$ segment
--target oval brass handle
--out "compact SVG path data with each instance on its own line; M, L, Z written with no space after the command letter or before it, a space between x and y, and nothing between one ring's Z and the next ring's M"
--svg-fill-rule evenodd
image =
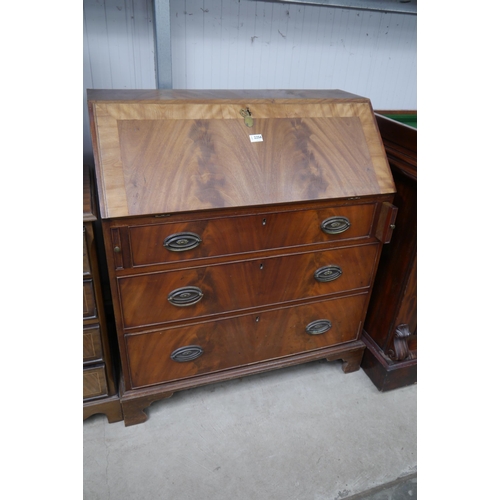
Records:
M334 216L324 220L321 224L322 231L328 234L338 234L343 232L349 229L351 225L349 219L345 217L341 216Z
M325 333L329 330L331 329L332 325L330 321L326 319L320 319L314 321L310 323L306 326L306 332L309 334L313 335L317 335Z
M196 233L186 232L178 233L168 236L164 241L162 245L170 251L178 252L190 250L196 248L202 241L200 237Z
M180 307L188 306L193 305L200 301L203 297L203 293L201 289L197 287L191 286L187 286L174 290L168 294L168 301L173 305Z
M186 362L191 361L197 358L202 355L204 351L201 346L195 345L190 345L179 348L175 350L171 353L170 357L173 361L180 362Z
M335 265L329 265L320 268L315 271L314 276L315 279L320 282L329 282L339 278L342 274L342 270L339 266Z

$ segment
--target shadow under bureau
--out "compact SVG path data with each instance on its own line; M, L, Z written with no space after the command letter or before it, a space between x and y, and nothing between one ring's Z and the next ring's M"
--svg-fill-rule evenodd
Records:
M392 202L395 188L370 101L342 91L278 91L88 90L88 97L101 215L123 373L120 392L125 426L146 421L145 407L180 390L319 359L342 360L344 372L358 371L365 346L360 338L382 245L390 240L396 215Z

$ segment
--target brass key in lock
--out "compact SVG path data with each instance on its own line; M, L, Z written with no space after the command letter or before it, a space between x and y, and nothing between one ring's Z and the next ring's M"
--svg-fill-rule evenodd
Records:
M252 127L253 125L253 118L251 117L251 113L249 109L249 108L245 109L242 109L241 108L240 113L244 118L244 122L247 127Z

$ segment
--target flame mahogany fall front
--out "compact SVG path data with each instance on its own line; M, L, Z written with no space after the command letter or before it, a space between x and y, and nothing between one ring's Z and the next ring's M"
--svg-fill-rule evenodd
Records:
M397 210L391 205L395 188L369 99L338 91L90 91L88 95L100 206L122 366L121 397L125 426L144 422L148 405L183 389L319 359L342 360L345 373L359 369L364 346L360 336L383 244L390 240ZM262 142L250 142L249 135L262 134Z

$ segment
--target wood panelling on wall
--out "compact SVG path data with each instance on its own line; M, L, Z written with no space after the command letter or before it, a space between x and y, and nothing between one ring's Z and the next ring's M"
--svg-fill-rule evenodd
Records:
M416 73L417 45L417 16L409 15L250 0L170 0L173 87L197 89L341 89L370 98L375 109L417 109ZM154 35L153 0L84 0L84 160L91 161L92 155L85 94L87 88L155 88ZM159 26L158 30L170 28Z

